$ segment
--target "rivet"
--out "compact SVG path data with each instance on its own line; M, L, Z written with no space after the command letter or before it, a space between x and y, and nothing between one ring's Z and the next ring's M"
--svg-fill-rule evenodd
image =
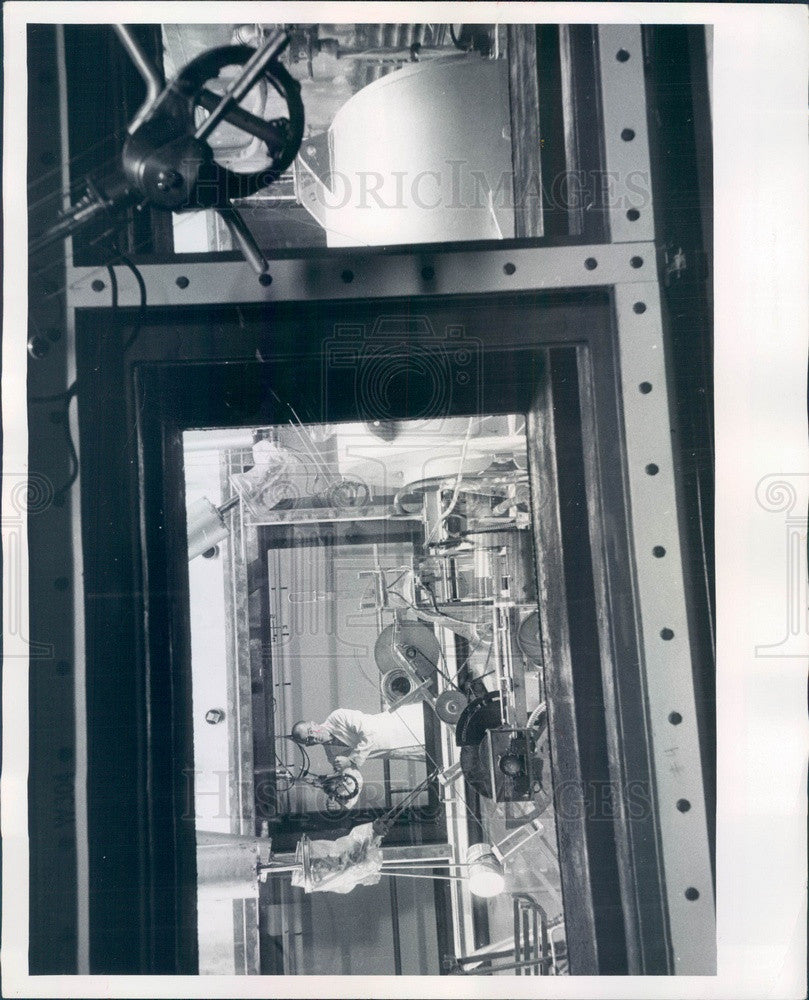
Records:
M660 632L660 637L665 641L671 641L674 637L674 632L669 628L663 628Z
M625 49L622 48L617 51L616 55L616 59L620 62L624 62L628 61L630 57L630 53Z
M269 273L265 272L258 276L259 284L265 287L269 286L273 281L272 277Z
M589 270L593 270L597 268L598 264L596 258L590 257L585 260L584 264L585 268Z
M653 547L652 554L657 558L663 558L666 554L666 549L662 546L658 545Z
M699 892L696 888L692 887L688 887L685 891L684 895L689 901L693 901L697 900L700 896Z
M640 211L636 208L631 208L626 211L626 216L629 221L637 221L640 216Z
M648 475L653 476L659 474L659 468L655 463L650 463L645 466L645 471Z
M190 282L187 276L181 275L176 278L176 282L177 287L184 290L189 286Z
M91 284L92 290L96 292L100 292L104 290L105 284L103 280L99 279L94 279Z
M643 258L637 256L633 256L630 260L631 266L636 269L642 267L643 263Z
M646 312L647 307L645 303L641 301L634 303L633 310L636 314L642 314Z
M639 384L639 391L643 394L648 394L652 392L653 387L651 383L647 381L645 381Z
M689 811L691 808L690 802L686 799L679 799L676 803L676 807L679 811L684 813Z
M27 349L29 354L33 359L40 360L50 351L50 343L46 338L39 335L32 335L27 342Z
M508 262L503 266L503 270L506 275L513 275L516 271L516 265L511 262Z
M354 278L354 273L350 269L346 269L342 271L341 276L342 281L347 284L352 282Z
M632 141L635 137L635 131L629 128L624 128L621 133L621 139L627 142Z
M678 712L674 711L668 715L668 721L673 725L678 725L682 723L683 719L682 715Z

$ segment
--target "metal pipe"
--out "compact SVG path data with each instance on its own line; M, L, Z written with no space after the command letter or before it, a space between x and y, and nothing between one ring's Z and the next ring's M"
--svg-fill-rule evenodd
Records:
M540 964L550 964L550 958L538 958L533 960L514 962L497 966L492 966L488 969L482 969L476 968L472 970L461 969L453 974L457 975L469 976L474 975L491 975L499 972L512 971L525 968L526 969L532 968Z
M146 98L127 128L128 134L132 134L140 127L150 114L158 99L163 88L163 81L158 71L152 64L130 30L128 26L121 24L114 24L113 28L143 79L147 89Z
M539 932L540 936L540 952L543 958L549 957L548 926L547 915L543 909L540 913L538 909L534 911L535 915L535 933ZM547 975L548 973L543 965L540 975ZM536 929L537 920L539 920L539 927Z
M493 950L486 952L477 953L467 956L456 957L455 962L461 967L468 965L478 965L485 961L489 961L500 958L514 958L514 947L503 950Z
M231 107L242 99L254 85L270 61L282 52L288 43L288 37L284 31L275 31L270 35L262 48L256 50L244 66L241 73L228 85L218 105L197 129L194 135L195 140L204 141L220 122Z
M402 975L402 969L401 936L399 917L398 895L395 877L389 881L389 889L391 908L391 923L393 950L394 966L394 971L395 975Z
M548 929L548 938L551 955L551 967L554 971L554 974L558 974L555 933L558 929L564 931L565 926L563 922Z
M446 857L440 857L432 858L426 857L422 858L418 857L410 858L391 859L390 863L397 866L412 865L427 867L440 867L444 866L455 867L472 867L469 863L454 862ZM383 860L383 865L389 862Z
M531 942L529 926L530 915L526 908L520 908L521 913L522 935L522 950L525 960L531 959ZM524 974L529 975L533 974L530 969Z
M394 47L377 47L360 50L339 49L339 60L379 64L394 63L410 62L412 55L410 48ZM451 59L468 58L468 53L450 50L446 48L425 46L420 48L418 52L418 61L424 61L436 59Z
M264 274L268 269L268 263L239 211L233 208L219 208L219 213L226 225L235 243L247 262L258 275Z
M398 872L383 870L382 874L388 875L392 877L401 878L427 879L432 881L436 880L457 881L465 881L464 876L444 875L424 875L407 872Z

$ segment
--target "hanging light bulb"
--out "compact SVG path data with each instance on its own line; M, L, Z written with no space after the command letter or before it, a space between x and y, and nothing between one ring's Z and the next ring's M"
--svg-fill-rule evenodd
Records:
M472 894L481 898L490 898L501 894L505 889L505 875L502 865L495 856L489 843L479 843L469 846L466 855L466 862L468 866L467 877L468 886Z

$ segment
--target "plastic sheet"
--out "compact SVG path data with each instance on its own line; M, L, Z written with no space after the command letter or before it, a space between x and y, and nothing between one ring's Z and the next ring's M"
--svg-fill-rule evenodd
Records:
M381 838L374 833L372 822L355 827L346 835L333 841L323 840L313 840L303 837L298 846L295 859L301 862L301 870L292 874L292 885L303 888L305 892L329 891L343 894L349 892L358 885L373 885L380 881L383 855L380 846Z

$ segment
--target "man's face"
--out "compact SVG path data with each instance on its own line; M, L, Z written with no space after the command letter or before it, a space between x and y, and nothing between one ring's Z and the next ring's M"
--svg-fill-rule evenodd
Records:
M326 743L330 741L331 735L323 726L313 722L308 722L305 726L301 726L298 735L303 738L300 741L309 746Z

